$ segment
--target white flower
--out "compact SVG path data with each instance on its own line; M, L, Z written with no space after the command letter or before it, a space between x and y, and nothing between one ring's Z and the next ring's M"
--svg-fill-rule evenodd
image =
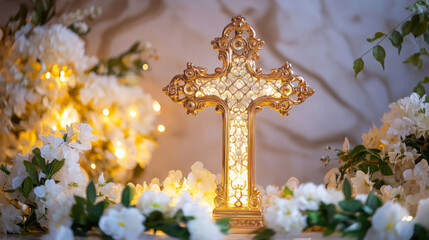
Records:
M343 146L342 151L346 153L350 152L350 146L349 141L347 137L345 137L343 144Z
M53 228L55 229L50 228L49 230L49 234L42 237L43 240L74 240L74 234L71 228L61 225L59 228Z
M121 190L122 190L120 185L112 182L109 182L101 187L100 192L102 195L107 197L111 200L115 202L119 202L121 195Z
M93 141L97 140L97 137L92 134L93 129L90 125L85 123L82 123L77 126L78 130L77 141L70 144L70 146L76 149L81 150L87 150L91 149L91 141Z
M354 190L356 194L367 194L372 190L372 186L375 184L369 179L369 174L365 174L363 171L359 170L358 170L355 177L351 178L352 185Z
M45 185L38 186L34 188L34 192L37 197L41 199L41 201L46 203L49 207L55 200L55 199L59 198L64 189L63 188L63 187L58 184L56 184L54 180L50 179L49 179L45 181Z
M185 192L176 205L172 212L172 215L176 214L178 210L182 210L184 216L189 217L193 217L193 220L190 220L187 224L190 234L190 239L193 240L208 239L213 240L222 239L224 238L219 228L211 219L206 207L200 205L199 201L193 202L191 197L189 193Z
M337 205L340 201L344 200L344 196L343 192L335 189L328 189L327 192L325 199L322 201L327 204L332 204Z
M322 185L316 185L313 183L304 183L306 184L302 184L295 190L294 195L294 197L296 200L300 209L303 210L317 210L319 207L320 201L324 200L326 197L327 193L326 188Z
M55 234L55 235L67 233L66 229L60 229L63 227L69 228L72 224L72 219L70 215L70 213L71 209L75 202L73 194L70 194L65 197L61 198L57 201L54 202L53 205L48 208L48 225L51 233L51 231L57 232Z
M215 240L224 239L224 237L219 228L210 218L208 218L203 220L201 219L195 220L191 220L187 223L187 227L190 233L190 239L193 240Z
M178 196L178 195L181 190L182 172L179 170L173 171L175 170L171 170L166 178L163 183L163 191L168 195L173 197Z
M409 221L408 220L410 213L398 203L389 202L377 209L371 220L372 226L365 236L365 239L395 240L410 239L413 234L413 230L414 226L413 222Z
M295 191L295 190L299 185L299 181L298 179L294 177L291 177L287 180L286 185L290 190Z
M148 190L143 192L139 199L138 199L136 207L140 210L140 212L146 216L148 216L154 211L159 211L165 214L166 213L170 210L170 206L169 205L172 199L163 192L157 192L150 190Z
M339 185L340 172L338 168L333 168L327 172L324 177L324 184L326 185L327 189L337 189Z
M299 211L299 206L294 199L276 198L272 200L271 204L264 212L264 219L266 227L272 229L278 233L300 233L306 226L306 217Z
M429 230L429 198L425 199L423 199L419 201L419 203L416 216L415 218L415 222L420 224L424 227Z
M107 215L101 217L99 223L100 228L105 234L110 236L115 239L121 239L132 240L137 238L145 229L143 222L145 221L145 217L135 208L123 208L118 211L115 209L110 209L107 211Z
M0 232L3 233L20 233L21 228L16 224L23 222L22 212L19 210L14 206L10 204L1 204L0 207Z
M48 136L40 136L40 138L44 143L45 144L41 149L40 147L41 155L47 162L48 163L54 160L54 159L61 160L65 157L65 152L69 151L69 149L66 145L62 137L55 137L54 135L50 135Z
M362 203L366 203L368 196L368 194L358 194L354 197L356 201L357 200L358 200L362 202Z

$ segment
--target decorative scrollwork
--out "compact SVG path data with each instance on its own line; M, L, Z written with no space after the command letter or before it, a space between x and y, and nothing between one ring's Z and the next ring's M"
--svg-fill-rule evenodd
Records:
M225 193L225 189L220 185L219 185L216 190L216 196L214 200L215 206L217 208L219 208L226 207L227 203L226 195Z
M233 17L231 22L224 29L221 37L216 38L211 42L213 49L219 51L218 58L222 62L222 66L215 69L214 73L208 73L206 68L198 67L189 62L182 74L175 76L163 90L173 101L183 105L189 115L193 115L208 106L216 106L216 111L223 114L224 124L224 156L223 181L216 191L217 195L214 200L216 208L258 211L261 201L259 192L254 188L253 177L248 175L253 173L253 153L253 132L248 126L254 127L254 113L260 111L262 106L269 106L285 117L293 106L299 104L313 94L314 90L310 88L303 78L293 73L291 64L286 62L279 68L272 69L268 74L264 74L261 68L257 68L255 61L260 57L258 52L265 43L256 37L256 33L243 16ZM262 222L239 222L245 220L238 220L233 224L240 225L255 224L262 227Z

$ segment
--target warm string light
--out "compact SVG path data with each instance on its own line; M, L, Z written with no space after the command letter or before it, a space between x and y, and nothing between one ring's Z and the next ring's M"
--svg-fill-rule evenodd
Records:
M60 124L63 129L65 129L67 125L71 125L73 123L79 122L79 114L76 109L75 109L71 106L66 107L61 115L60 120Z
M145 71L148 70L149 66L147 63L145 63L142 65L142 69Z
M107 109L103 109L103 111L102 111L104 116L107 116L105 117L109 116L110 111L108 110L110 109L105 108Z
M57 131L57 126L56 125L52 125L52 127L51 127L53 131Z
M137 114L135 110L131 110L129 114L130 116L134 118L135 116L136 118Z
M408 221L408 222L413 220L413 217L411 216L405 216L400 220L404 221Z
M165 132L165 126L161 124L160 125L159 124L157 128L158 132L162 133Z
M114 153L116 157L120 159L124 158L126 154L125 155L125 151L123 147L122 146L122 142L118 140L117 142L116 140L116 145L117 147L115 149L115 153Z
M154 101L152 105L153 109L155 113L159 114L161 110L161 106L159 102L158 101Z
M96 164L92 163L91 163L90 167L93 169L96 169Z
M50 79L51 75L50 71L49 73L48 71L45 76L47 78L45 79Z

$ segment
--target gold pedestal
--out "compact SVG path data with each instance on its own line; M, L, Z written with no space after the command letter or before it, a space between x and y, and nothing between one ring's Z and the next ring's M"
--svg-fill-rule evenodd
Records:
M263 218L261 210L241 210L219 209L215 209L213 212L213 219L215 220L227 217L231 218L230 222L231 228L229 232L235 234L233 233L240 234L247 234L259 229L263 227Z

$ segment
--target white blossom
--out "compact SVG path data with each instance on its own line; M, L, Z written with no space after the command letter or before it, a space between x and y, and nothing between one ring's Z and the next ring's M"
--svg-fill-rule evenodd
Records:
M132 240L137 238L145 229L143 222L145 221L145 217L135 208L123 208L118 211L118 210L112 208L107 211L107 215L102 216L99 221L99 227L105 234L110 236L114 239L121 239Z
M353 187L354 192L357 194L368 194L372 189L372 187L374 184L370 179L369 173L367 174L360 170L359 169L356 173L356 176L350 179Z
M392 202L388 202L376 210L375 214L373 215L371 220L372 226L366 234L365 239L378 240L395 240L410 239L413 234L413 222L408 221L410 215L407 210L397 203Z
M428 230L429 230L429 198L425 198L427 199L422 199L420 200L418 205L417 212L415 219L415 222L418 223L424 227Z
M327 192L325 187L322 185L316 185L313 183L304 183L299 186L294 192L294 199L295 197L298 204L299 209L304 210L317 210L319 207L320 201L326 199Z
M165 214L170 210L170 206L169 205L171 201L171 197L167 196L164 192L157 192L150 190L146 190L148 191L144 191L138 200L136 206L143 215L148 216L154 211L159 211Z
M276 198L271 201L271 205L265 209L264 214L264 219L266 227L273 229L277 233L300 233L306 226L306 216L303 215L299 209L300 206L297 203L295 199Z
M3 233L20 233L21 228L16 224L23 222L23 218L21 212L21 211L14 206L10 204L0 204L0 232Z

